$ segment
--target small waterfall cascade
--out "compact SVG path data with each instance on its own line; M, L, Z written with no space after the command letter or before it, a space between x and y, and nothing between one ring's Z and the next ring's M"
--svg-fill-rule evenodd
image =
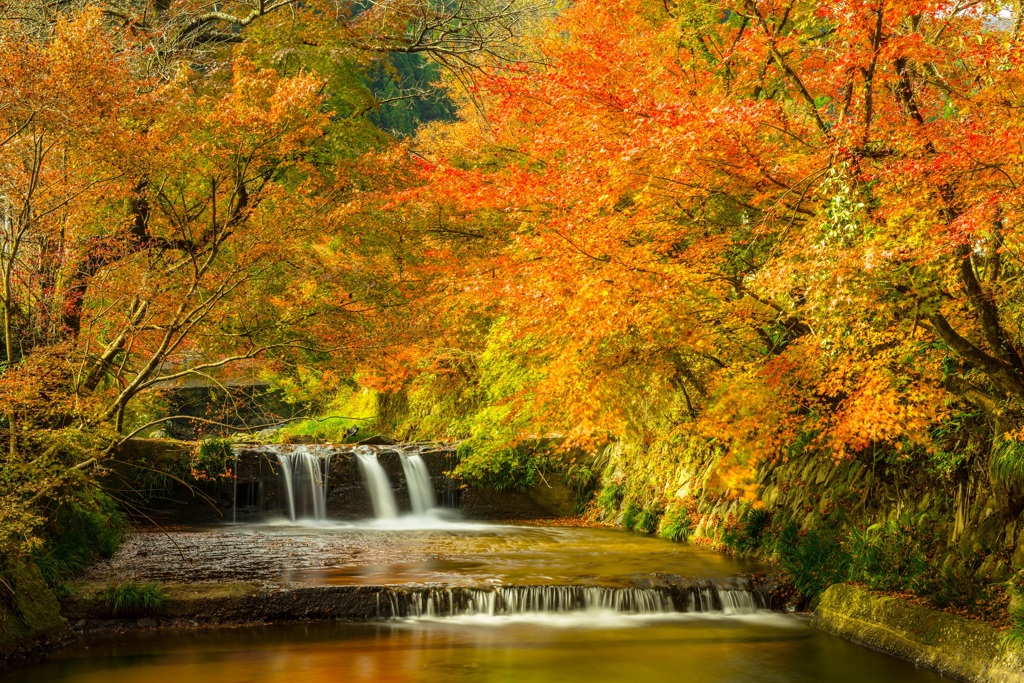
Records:
M754 614L765 609L764 598L754 590L723 589L713 586L693 586L686 590L691 599L673 599L673 589L664 587L641 588L637 587L553 586L497 586L490 588L430 588L423 590L386 589L377 596L377 618L427 618L447 616L519 616L539 614L598 613L612 613L624 615L654 615L686 612L728 615Z
M329 519L340 521L412 517L411 525L422 524L442 518L440 503L456 508L459 499L446 494L455 484L443 474L446 455L454 452L450 444L434 442L418 442L403 444L238 444L234 445L233 482L233 500L228 518L236 522L263 518L266 514L277 515L293 522L308 521L320 522ZM409 503L404 502L407 490ZM431 469L437 470L432 478Z
M357 449L356 454L362 473L371 497L375 515L379 519L390 519L398 517L398 508L388 475L380 464L376 453L370 449L362 450Z
M424 515L436 507L434 492L429 473L425 462L421 455L400 453L401 462L407 483L413 512L417 515Z
M299 446L289 453L278 450L276 456L281 472L281 481L290 521L294 521L303 518L326 520L326 503L331 451L315 452L308 446Z

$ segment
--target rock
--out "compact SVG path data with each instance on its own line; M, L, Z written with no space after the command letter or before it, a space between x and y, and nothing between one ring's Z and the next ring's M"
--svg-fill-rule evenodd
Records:
M136 622L138 627L143 628L149 628L156 627L157 623L154 619L150 618L142 618Z
M384 435L380 435L378 434L359 441L357 445L394 445L398 443L396 441Z
M45 582L37 566L27 561L12 561L2 567L0 593L5 597L0 602L0 671L6 661L22 657L47 648L50 643L58 642L67 636L69 624L60 614L60 604Z
M1021 533L1018 539L1016 549L1012 557L1012 567L1019 570L1024 568L1024 533Z
M284 425L273 426L259 431L254 434L255 439L261 442L265 442L269 441L282 429Z

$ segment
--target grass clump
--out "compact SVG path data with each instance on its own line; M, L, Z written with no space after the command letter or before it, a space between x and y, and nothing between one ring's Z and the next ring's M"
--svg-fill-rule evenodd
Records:
M681 505L674 505L668 509L662 519L658 532L661 537L672 541L683 542L687 540L692 532L692 523L687 509Z
M597 505L607 514L617 511L620 507L626 494L626 486L622 483L609 482L601 489L596 498Z
M660 513L658 509L650 505L641 507L635 501L630 501L627 506L623 514L622 524L629 530L648 534L652 534L657 531L660 519Z
M1011 625L1005 634L1002 643L1004 647L1024 648L1024 570L1018 572L1008 583L1008 592L1010 600L1009 611Z
M166 604L167 596L163 588L157 583L150 583L140 584L132 582L127 582L117 585L110 585L100 593L100 597L105 603L113 616L120 617L138 617L155 615L162 611Z

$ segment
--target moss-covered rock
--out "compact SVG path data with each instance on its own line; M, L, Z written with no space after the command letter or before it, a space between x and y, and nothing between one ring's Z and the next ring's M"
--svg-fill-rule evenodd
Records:
M1024 683L1024 649L1004 645L1002 635L990 625L912 603L904 599L875 593L853 586L842 584L829 587L822 595L812 623L822 630L869 647L935 670L959 680L975 683Z
M0 646L0 665L12 659L22 656L66 637L69 631L68 623L60 614L60 604L35 565L27 562L13 562L0 569Z

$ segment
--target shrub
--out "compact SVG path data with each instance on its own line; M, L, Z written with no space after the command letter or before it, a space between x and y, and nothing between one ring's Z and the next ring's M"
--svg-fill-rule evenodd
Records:
M481 454L464 444L460 444L458 451L459 463L453 471L454 475L463 479L469 484L480 487L491 487L497 490L511 490L525 492L536 485L547 463L545 459L534 451L523 447L511 448Z
M848 580L851 559L843 546L840 526L836 520L824 520L822 526L801 533L794 524L790 523L778 534L775 544L775 550L781 564L787 569L799 594L814 602L828 586Z
M972 557L960 550L947 556L937 571L933 567L930 574L924 582L920 591L935 605L941 608L960 608L984 611L990 610L997 600L993 587L978 576L978 567L980 563L980 557Z
M654 534L658 528L660 517L658 511L652 508L646 507L638 513L633 530L647 534Z
M624 511L622 522L627 529L643 533L652 534L657 530L660 518L659 510L653 505L641 507L631 500Z
M106 603L112 615L119 617L137 617L157 614L164 608L167 596L162 587L156 583L139 584L131 582L108 586L100 595L101 599Z
M235 456L230 439L222 438L210 438L201 441L193 456L191 463L191 475L198 480L211 480L231 476L230 468Z
M770 515L766 510L749 507L741 513L740 518L725 526L721 539L723 544L733 552L746 553L758 549L762 543L762 537L770 521Z

